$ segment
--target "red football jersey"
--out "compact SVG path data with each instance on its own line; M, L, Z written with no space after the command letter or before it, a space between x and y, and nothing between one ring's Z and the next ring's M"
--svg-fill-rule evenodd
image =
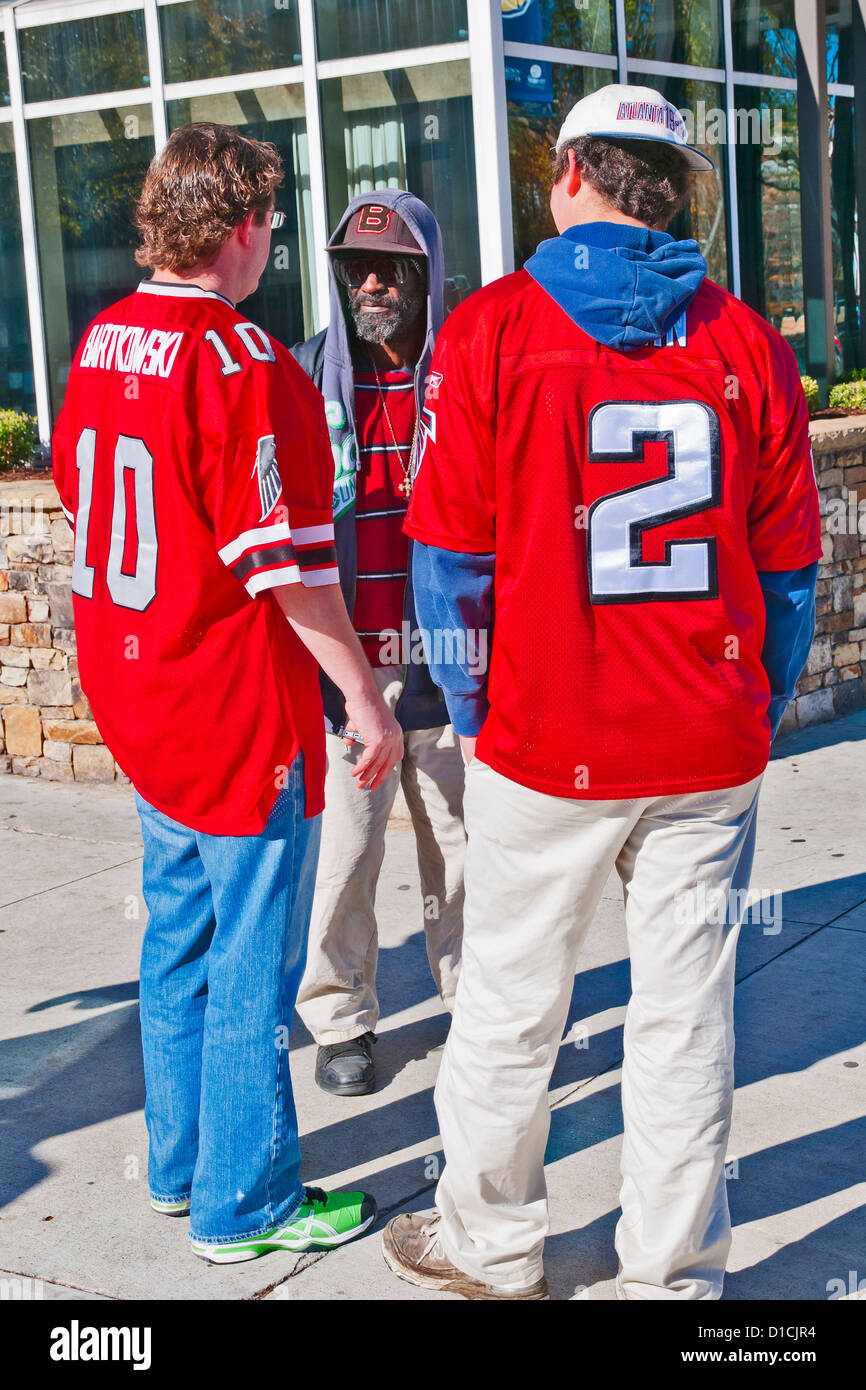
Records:
M214 834L255 834L263 828L287 769L300 747L305 759L307 817L323 808L324 734L317 665L267 591L284 583L338 583L332 512L333 463L321 396L288 352L219 295L190 286L144 282L137 292L103 312L88 329L76 353L53 440L54 477L75 537L72 586L81 680L104 740L145 800L188 827Z
M452 312L437 341L422 424L423 447L406 525L409 535L432 546L469 553L495 553L495 617L488 687L490 712L478 740L478 756L506 777L545 793L576 798L621 799L717 788L746 782L764 770L769 754L769 684L761 660L766 611L757 572L799 568L821 557L820 523L805 401L793 352L778 333L735 297L705 279L667 345L630 351L607 349L582 331L525 270L483 288Z

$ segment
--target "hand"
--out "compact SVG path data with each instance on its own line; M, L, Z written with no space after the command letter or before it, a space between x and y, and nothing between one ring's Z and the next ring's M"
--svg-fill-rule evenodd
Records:
M363 741L363 752L352 774L366 790L375 790L382 786L404 753L403 731L379 694L364 696L347 702L347 729L361 734ZM346 746L351 747L355 741L344 739Z
M471 762L475 755L475 751L477 740L477 736L459 736L461 748L463 753L464 759L467 765Z

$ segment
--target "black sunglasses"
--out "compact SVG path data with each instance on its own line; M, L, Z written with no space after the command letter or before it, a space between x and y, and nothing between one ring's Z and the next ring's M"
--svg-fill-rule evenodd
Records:
M408 283L412 272L420 276L422 272L420 263L416 258L399 256L386 257L356 256L334 256L335 275L340 283L351 288L357 288L364 284L372 272L382 284L402 286Z

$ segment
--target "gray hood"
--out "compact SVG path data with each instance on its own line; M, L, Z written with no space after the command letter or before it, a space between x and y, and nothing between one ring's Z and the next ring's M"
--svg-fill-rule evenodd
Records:
M358 464L354 409L354 383L351 347L341 289L334 272L333 258L329 256L330 296L330 320L325 336L321 391L325 399L336 468L334 499L335 520L353 507L355 498L355 474ZM356 210L373 201L393 209L405 222L427 255L427 333L415 374L416 416L420 418L434 345L444 317L444 264L440 229L431 211L420 199L403 190L385 189L359 195L351 201L329 241L328 246L340 245L345 227Z

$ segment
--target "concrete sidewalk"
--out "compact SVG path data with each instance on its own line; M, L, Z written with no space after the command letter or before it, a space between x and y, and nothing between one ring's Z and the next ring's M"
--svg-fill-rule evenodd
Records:
M437 1299L394 1279L381 1260L378 1232L328 1256L275 1254L242 1266L208 1267L186 1250L186 1222L158 1217L148 1209L143 1092L136 1003L138 951L145 915L140 893L141 847L133 801L127 791L59 785L0 775L0 1123L0 1280L39 1279L44 1297L199 1299ZM737 1095L729 1157L730 1195L735 1230L727 1299L825 1299L866 1284L864 975L866 966L866 713L794 737L770 765L762 796L754 886L766 895L783 893L783 920L760 920L743 928L739 953ZM404 822L393 823L379 892L381 1028L376 1054L381 1087L372 1097L339 1101L313 1085L314 1044L298 1023L293 1066L307 1183L333 1187L364 1183L377 1196L382 1214L430 1205L441 1158L431 1093L447 1028L426 963L413 837ZM571 1018L553 1081L547 1173L553 1221L545 1259L553 1298L611 1299L616 1265L613 1242L619 1180L621 1027L629 988L620 887L611 879L576 977Z

